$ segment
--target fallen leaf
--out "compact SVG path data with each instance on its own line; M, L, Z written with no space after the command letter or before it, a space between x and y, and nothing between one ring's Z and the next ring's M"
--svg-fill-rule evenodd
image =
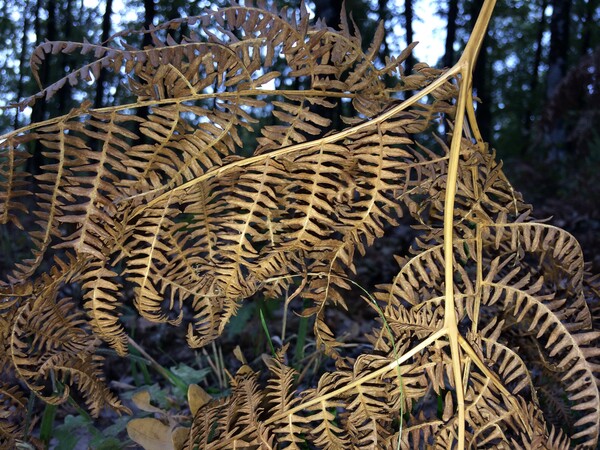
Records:
M127 431L130 438L135 442L140 445L146 450L176 450L173 441L173 431L171 427L154 418L142 418L130 420L127 425Z
M192 415L195 415L198 410L212 400L211 394L209 394L202 388L196 384L190 384L188 388L187 398L188 396L188 402Z
M142 410L148 412L156 413L160 413L164 414L164 411L150 404L151 399L150 394L147 390L143 390L136 393L132 396L132 400L137 407Z
M172 438L173 446L175 450L182 450L186 442L190 429L189 427L176 427L172 432Z

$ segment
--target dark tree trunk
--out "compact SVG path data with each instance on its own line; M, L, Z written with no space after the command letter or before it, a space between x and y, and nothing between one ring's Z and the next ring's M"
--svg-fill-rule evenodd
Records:
M550 38L550 47L548 63L548 69L546 81L546 98L548 102L551 102L556 90L567 71L569 43L570 15L571 11L571 2L562 0L552 0L551 4L553 8L550 26L551 35ZM563 160L565 156L565 150L566 132L564 124L561 119L554 120L549 123L549 129L544 131L544 138L548 152L549 161Z
M546 20L545 11L548 4L548 0L543 0L542 4L540 21L536 38L535 49L534 62L531 75L530 88L533 95L539 83L539 69L541 64L543 44L542 41L543 37L546 27Z
M153 0L144 0L144 20L143 27L146 29L150 28L154 23L154 21L156 14L156 6ZM148 46L152 45L152 38L150 34L146 33L143 38L142 48Z
M21 38L21 46L19 56L19 75L17 85L16 100L19 101L24 97L24 77L28 45L27 33L29 33L30 23L28 12L30 4L29 0L24 4L25 12L23 15L23 26ZM13 124L15 129L19 129L19 112L16 110Z
M547 97L550 98L558 84L567 72L567 61L569 46L569 38L570 18L571 2L562 0L552 0L553 11L550 26L551 35L550 40L550 48L548 65L547 86Z
M384 25L384 29L387 30L387 26L390 19L390 12L387 0L378 0L378 11L380 19ZM384 36L383 43L380 50L380 57L384 64L390 58L391 54L389 46L387 39L387 31ZM386 86L390 87L394 85L396 82L392 76L386 74L384 79Z
M340 20L343 2L343 0L316 0L315 3L315 13L316 17L325 21L328 26L335 29L339 29Z
M535 52L533 66L531 71L530 88L530 100L527 105L524 120L524 124L525 142L529 141L529 135L531 131L533 120L532 102L536 95L536 93L539 83L539 70L541 63L543 45L542 41L546 26L546 20L545 11L548 5L548 0L543 0L541 7L539 24L535 44ZM526 152L527 146L526 144L522 149L522 153Z
M51 41L57 39L56 20L56 5L55 0L48 0L46 8L47 10L47 16L45 34L42 28L42 24L39 16L40 12L43 8L43 0L37 0L36 16L34 21L34 25L36 36L36 45L41 43L46 39ZM44 63L42 64L39 76L43 89L48 83L50 75L50 68L52 64L53 55L47 54ZM37 116L36 121L43 120L46 112L46 102L41 100L34 105L32 113L32 119Z
M342 11L343 0L317 0L315 3L315 15L320 19L324 20L327 25L339 31L339 27ZM338 102L336 108L329 108L319 105L313 105L310 109L322 117L329 119L331 122L330 128L324 130L324 133L332 129L337 129L342 126L341 115L343 114L341 102ZM332 99L334 103L338 101L336 99Z
M153 0L144 0L144 28L147 29L153 26L154 21L156 14L156 6ZM143 106L138 109L138 116L145 120L148 116L149 112L149 108L147 106ZM142 44L142 48L152 45L152 37L150 33L145 33L143 39ZM146 143L147 139L146 136L142 135L142 141Z
M65 83L58 96L58 114L64 114L73 106L72 93L72 87L70 83ZM61 38L65 41L70 41L72 38L72 25L73 21L72 6L72 0L66 0L66 9L63 16L64 25L63 26L64 34ZM66 75L67 67L69 66L67 54L62 53L60 57L60 67L62 68L60 76Z
M449 0L448 4L447 25L447 33L445 43L445 51L443 59L443 66L450 68L455 62L455 57L454 44L456 40L456 33L458 13L458 0Z
M45 39L52 40L56 40L57 36L56 23L56 5L55 0L48 0L46 7L47 11L47 17L45 35L42 29L42 24L40 14L43 8L43 0L38 0L36 7L36 15L34 21L34 30L36 34L36 44L42 43ZM44 163L44 159L42 154L43 146L39 140L36 140L32 153L32 157L28 160L28 169L30 173L35 174L40 173L40 168ZM41 122L46 118L48 106L46 100L43 98L37 100L32 109L31 120L32 123ZM40 81L42 84L42 88L47 87L50 75L50 69L54 55L46 55L46 58L40 69Z
M194 15L194 9L191 2L184 0L170 0L167 2L168 6L164 14L166 21L170 21L181 17L181 10L185 10L190 16ZM187 23L183 22L178 29L170 31L171 36L173 37L175 41L181 41L182 38L189 33ZM161 4L164 5L164 0Z
M591 50L593 50L591 45L592 35L594 29L597 25L594 20L594 14L598 6L598 0L587 0L586 5L585 15L583 19L583 26L581 42L580 53L581 55L585 55Z
M488 77L490 71L488 61L489 57L488 53L489 41L489 29L481 47L478 59L473 75L473 87L477 96L482 101L477 104L477 120L482 137L486 142L490 142L492 132L491 100ZM472 2L470 14L471 29L473 29L480 10L484 2L483 0L476 0Z
M406 33L406 42L407 46L411 44L414 40L413 27L412 29L413 17L413 7L412 0L405 0L405 7L404 14ZM414 57L410 54L406 60L405 65L405 72L408 76L411 73L415 63Z
M105 94L105 82L106 82L108 73L106 69L102 69L96 83L96 89L95 93L94 108L99 108L103 106ZM112 4L112 0L106 0L106 8L103 16L101 40L102 43L106 42L110 36L111 28Z
M380 19L383 23L385 28L387 22L390 18L390 12L388 6L388 2L385 0L378 0L378 11ZM383 45L381 51L381 57L384 62L390 57L390 51L388 43L386 38L384 38Z

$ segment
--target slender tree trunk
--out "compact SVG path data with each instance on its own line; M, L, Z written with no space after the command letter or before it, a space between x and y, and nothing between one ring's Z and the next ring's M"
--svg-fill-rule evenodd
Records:
M315 0L315 15L319 18L325 20L326 24L334 29L339 30L339 26L343 2L343 0Z
M144 20L143 27L146 29L150 28L153 25L156 14L156 6L153 0L143 0L144 8ZM143 41L141 46L144 47L152 45L152 40L151 35L148 33L144 35Z
M153 0L144 0L144 28L147 29L153 25L156 14L156 9L155 4ZM147 106L143 106L138 109L138 116L145 120L148 116L149 112L149 108ZM145 33L143 39L142 44L142 48L152 45L152 38L150 33ZM142 135L142 143L147 143L148 139L145 135Z
M72 93L72 87L70 83L65 83L65 84L60 91L58 97L58 114L64 114L73 106ZM72 37L72 25L73 21L72 6L73 0L66 0L66 10L63 12L62 17L64 21L63 29L64 35L60 38L66 41L70 41ZM61 76L67 72L68 62L67 54L61 53L60 58Z
M328 26L333 28L339 31L339 26L342 12L343 0L317 0L315 3L315 14L319 19L323 19ZM329 108L319 105L313 105L310 109L322 117L329 119L331 122L329 129L336 129L342 126L341 118L340 117L343 113L342 108L342 104L333 98L332 100L337 103L337 107L333 108Z
M539 83L539 70L541 63L543 45L542 41L543 37L546 27L546 20L545 11L548 4L548 0L543 0L542 4L540 20L538 31L536 38L534 62L532 70L532 75L530 83L530 88L533 95Z
M43 0L37 0L36 16L34 22L34 30L36 34L36 45L42 43L45 39L52 40L57 40L56 19L56 5L55 0L48 0L46 8L47 10L47 16L45 34L44 32L39 14L43 8ZM42 84L42 88L46 87L50 76L50 69L54 55L47 54L45 60L41 66L40 75L40 80ZM41 100L36 102L32 112L32 116L38 114L39 116L36 121L43 120L46 112L46 102Z
M447 25L447 33L445 43L445 51L443 59L443 66L450 68L455 62L455 57L454 44L456 40L456 33L458 13L458 0L449 0L448 4Z
M166 22L180 18L180 9L183 8L190 16L194 15L194 9L196 9L191 6L193 2L177 0L168 0L167 4L168 6L164 13ZM178 29L170 31L171 36L176 40L174 41L180 41L183 37L189 33L189 30L186 22L183 22ZM165 4L164 0L161 3L164 9Z
M489 94L489 79L488 75L490 71L488 62L489 56L488 52L489 42L489 30L488 30L480 51L477 63L473 75L473 87L481 102L477 104L477 116L479 128L483 139L488 142L491 138L492 124L491 109L490 105L492 100ZM479 13L484 2L483 0L476 0L472 2L470 14L471 30L474 26Z
M587 0L586 5L585 16L583 19L583 26L581 42L580 53L582 55L588 54L588 51L593 50L591 45L592 35L593 30L597 25L594 20L594 14L598 6L598 0Z
M530 86L530 100L527 104L524 120L524 130L525 138L524 140L526 144L522 148L522 153L526 152L533 121L533 113L532 106L533 100L536 96L536 92L539 84L539 70L541 63L543 45L542 41L546 26L546 20L545 11L548 5L548 0L543 0L541 6L540 17L536 39L535 46L535 52L534 59L529 86Z
M380 19L384 25L384 29L387 30L387 24L390 19L390 12L387 0L378 0L378 11ZM384 34L383 44L380 50L380 57L384 64L390 58L391 54L389 46L387 39L387 33ZM390 87L395 84L394 77L386 74L384 79L386 86Z
M23 26L21 38L21 45L19 57L19 75L17 85L16 100L19 101L24 97L24 78L26 59L28 47L28 40L27 36L29 32L30 25L29 16L26 12L23 15ZM19 112L16 110L13 124L15 129L19 129ZM24 7L27 13L30 5L29 0L27 0Z
M547 97L550 98L559 83L566 73L567 69L567 61L569 46L570 16L571 6L571 2L562 0L552 0L552 4L553 10L550 27L551 31L547 81Z
M56 40L57 36L56 23L56 5L55 0L48 0L46 7L47 11L47 17L45 35L42 29L42 24L40 14L43 9L43 0L37 0L36 11L36 15L34 21L34 30L36 34L36 43L39 44L45 39L52 40ZM28 162L28 169L30 173L35 174L40 173L40 168L44 163L44 159L42 154L43 146L39 140L36 140L33 150L32 155ZM46 100L43 98L37 100L32 109L31 122L35 123L43 121L47 114L48 106ZM42 88L48 86L53 55L48 54L40 69L40 80L42 84Z
M94 108L99 108L103 106L105 94L105 85L108 73L106 69L102 69L98 78L96 81L96 89L95 93ZM103 43L107 41L110 36L111 30L112 2L114 0L107 0L102 22L102 27L101 42Z
M405 7L404 14L406 33L406 42L407 46L411 44L414 40L414 37L412 25L414 16L413 11L413 7L412 0L405 0ZM406 60L405 67L405 72L408 76L412 72L415 62L413 55L411 53Z
M567 71L568 56L571 6L571 2L562 0L552 0L553 11L550 26L551 35L547 77L546 96L547 101L551 102L556 90ZM548 150L548 156L551 161L561 160L565 158L565 152L566 132L564 123L560 120L555 120L551 125L551 129L545 130L544 135L546 146Z
M385 0L378 0L378 11L380 19L383 23L385 28L387 21L391 20L390 19L390 12L388 6L388 2ZM389 46L385 37L384 36L383 45L380 54L383 61L390 57L390 51Z

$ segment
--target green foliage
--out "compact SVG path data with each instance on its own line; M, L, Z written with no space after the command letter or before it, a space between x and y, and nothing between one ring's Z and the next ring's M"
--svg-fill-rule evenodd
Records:
M120 436L124 431L129 418L121 417L115 420L114 424L101 430L95 427L90 420L81 415L67 415L62 424L56 426L53 431L55 442L55 448L63 450L71 450L81 447L81 441L90 438L87 444L88 448L95 450L121 450L125 447Z

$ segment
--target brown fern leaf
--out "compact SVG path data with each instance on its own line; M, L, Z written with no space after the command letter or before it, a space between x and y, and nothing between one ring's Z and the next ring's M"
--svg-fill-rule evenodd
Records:
M10 350L13 367L16 373L36 395L48 402L57 404L66 401L69 395L71 385L76 385L85 398L92 413L96 416L105 405L123 412L128 412L103 384L103 377L101 373L101 357L93 355L97 342L85 328L85 322L81 314L74 310L73 302L67 298L57 301L53 299L51 292L46 292L50 297L40 296L21 307L13 325ZM55 373L59 382L64 384L62 392L45 393L45 383L51 372Z
M328 108L332 108L336 105L323 99L309 97L303 98L296 95L287 95L284 97L289 98L288 102L273 101L273 115L280 121L281 125L267 125L262 130L263 137L259 137L256 141L260 144L256 151L256 154L261 154L274 149L306 141L308 136L316 136L322 134L324 129L331 124L331 120L310 111L310 105L317 105Z
M269 430L265 428L259 418L263 410L262 402L263 396L257 382L257 374L247 366L243 365L231 381L232 390L231 395L223 401L210 403L204 410L199 410L194 418L194 424L191 429L188 442L188 449L199 442L204 442L203 448L211 449L248 448L271 448L273 439Z
M409 309L402 306L395 308L388 308L385 312L385 320L387 324L374 330L370 337L375 349L384 351L390 355L394 346L400 351L408 348L413 340L425 338L441 328L443 320L443 312L440 301L435 300L423 304L418 307ZM390 336L390 329L392 333Z
M535 296L541 287L540 283L531 284L527 275L516 282L512 279L519 273L515 270L497 282L490 281L488 277L484 283L484 295L481 302L485 305L498 303L506 317L514 317L515 326L534 334L546 354L545 358L556 361L554 368L562 373L561 380L565 395L573 402L582 402L575 409L580 417L576 422L578 431L570 437L573 439L583 439L586 445L597 441L600 419L600 410L598 406L598 389L596 384L597 370L594 362L596 341L600 338L600 333L594 331L582 332L572 332L542 299Z
M499 222L489 227L491 233L490 240L493 239L497 249L501 244L510 245L507 250L515 252L535 252L543 256L547 255L554 259L553 265L562 270L563 274L568 274L569 287L573 290L580 290L584 272L583 252L577 240L570 233L549 224L527 222L514 224L507 224Z
M244 443L260 445L261 437L259 433L259 417L262 412L262 394L257 383L256 374L248 367L243 366L238 372L238 376L232 380L232 385L233 397L232 401L228 406L228 410L226 416L220 425L222 431L221 437L228 442L234 441L236 445ZM236 435L242 430L252 430L249 436L237 439ZM219 448L232 448L226 442L222 442Z
M116 351L121 355L127 354L127 338L124 330L122 326L118 321L118 313L114 312L118 304L116 296L123 286L115 280L117 273L109 269L101 262L94 262L79 276L82 287L85 291L83 296L84 306L90 319L90 323L93 333L105 341Z
M28 173L23 170L30 155L26 152L18 148L18 138L12 142L8 140L0 144L0 149L4 150L0 159L0 224L14 223L18 228L23 229L23 226L18 216L18 213L27 213L28 209L23 200L32 193L28 189L27 179Z
M510 402L500 394L494 391L491 380L472 371L470 380L472 384L467 390L465 400L469 403L466 407L466 419L474 431L473 435L469 438L470 443L476 447L493 445L507 440L506 436L520 431L523 426L519 409L506 407ZM525 423L526 430L532 434L533 422ZM540 430L546 431L543 425ZM492 416L495 420L489 420Z
M547 290L556 294L556 301L563 300L563 305L557 305L553 308L565 324L573 331L590 329L592 322L592 317L583 293L584 262L582 251L576 239L565 231L548 224L527 222L522 222L511 224L503 224L501 216L496 223L488 228L490 243L504 253L511 254L515 256L522 266L527 263L521 262L526 255L534 255L539 262L535 267L531 267L530 271L544 277L544 284Z
M140 132L149 142L133 146L127 155L128 171L134 180L125 179L120 182L134 197L142 191L151 199L151 194L157 195L202 174L216 166L222 165L224 157L232 153L237 145L242 145L236 127L241 125L245 113L238 107L233 112L214 109L210 110L199 107L185 107L179 103L153 107L147 121L140 125ZM189 119L183 118L184 113Z
M283 445L287 444L288 448L298 450L302 447L298 446L306 440L302 436L309 432L309 428L306 426L304 418L296 414L286 415L287 411L293 408L299 403L300 399L296 397L293 388L294 378L297 372L293 369L284 365L281 360L287 349L286 345L278 354L275 358L267 356L264 358L267 366L271 374L268 384L266 396L268 403L267 410L270 416L284 416L285 420L280 420L275 422L272 427L274 435L277 436L277 442Z
M15 448L17 444L16 440L22 433L25 425L27 412L27 400L17 386L8 384L3 379L0 383L0 449L6 449Z
M500 338L504 321L497 322L494 317L476 337L475 347L481 351L481 355L490 369L495 371L512 393L522 395L526 392L533 397L534 402L537 403L536 392L531 375L525 362L516 352L506 345L500 342Z
M377 300L382 301L384 305L391 308L415 305L442 297L441 281L444 265L442 244L433 246L423 245L424 249L413 258L396 258L401 267L392 284L380 286L375 296ZM469 277L462 265L472 262L475 255L474 241L471 239L457 240L455 247L455 261L457 268L461 273L462 279L469 290L462 295L473 294L474 290L469 281Z
M180 323L182 318L181 308L183 296L189 296L189 291L184 292L182 296L178 296L178 291L186 288L163 275L169 263L172 248L169 241L165 238L185 225L175 223L172 218L176 210L168 199L164 204L159 204L155 207L146 209L144 216L140 217L125 248L129 256L125 272L127 279L135 285L135 305L141 315L152 321L161 322Z
M103 359L100 355L96 355L89 353L82 355L77 355L61 353L45 363L56 375L58 381L65 385L65 391L68 395L69 391L68 386L74 386L83 394L87 406L93 416L98 417L102 408L109 407L120 414L131 414L130 410L122 404L106 386L105 379L103 375L102 368ZM43 370L47 370L44 366Z
M339 406L343 406L343 402L338 399L333 399L329 400L322 400L311 407L307 411L309 415L312 428L309 439L311 441L320 448L327 449L347 448L350 444L348 433L335 420L335 416L332 411ZM336 374L326 373L319 380L318 386L313 390L306 391L306 398L317 399L325 394L333 391L340 386L341 380Z
M123 52L118 49L105 46L95 45L88 42L80 43L61 41L46 41L35 48L30 57L29 61L33 76L41 90L37 93L20 101L17 105L22 109L28 106L32 106L40 99L50 99L61 89L68 84L73 87L83 80L89 82L98 78L102 69L109 69L118 74L124 61L132 57L131 52ZM78 52L82 55L93 53L94 61L74 70L68 75L47 86L42 86L39 75L41 67L45 60L47 55L62 53L69 54Z
M354 444L361 448L382 448L389 437L393 420L402 415L398 405L407 402L400 396L413 397L407 394L406 389L412 383L400 373L404 371L400 368L397 373L391 373L365 383L358 384L356 389L347 401L348 420L348 426ZM389 364L389 359L365 355L361 355L357 360L353 368L352 377L348 377L347 384L359 381L365 374ZM398 390L398 383L402 384ZM349 373L342 376L351 375Z
M198 410L194 416L184 448L191 450L195 448L211 448L215 436L214 429L215 425L219 422L223 415L230 399L229 397L223 400L212 402L208 405Z
M397 448L399 440L402 450L409 450L415 448L434 448L438 449L447 448L451 448L454 436L448 436L449 432L443 429L443 421L438 419L429 421L421 417L410 417L411 426L402 426L402 431L400 440L398 431L388 439L385 448Z

